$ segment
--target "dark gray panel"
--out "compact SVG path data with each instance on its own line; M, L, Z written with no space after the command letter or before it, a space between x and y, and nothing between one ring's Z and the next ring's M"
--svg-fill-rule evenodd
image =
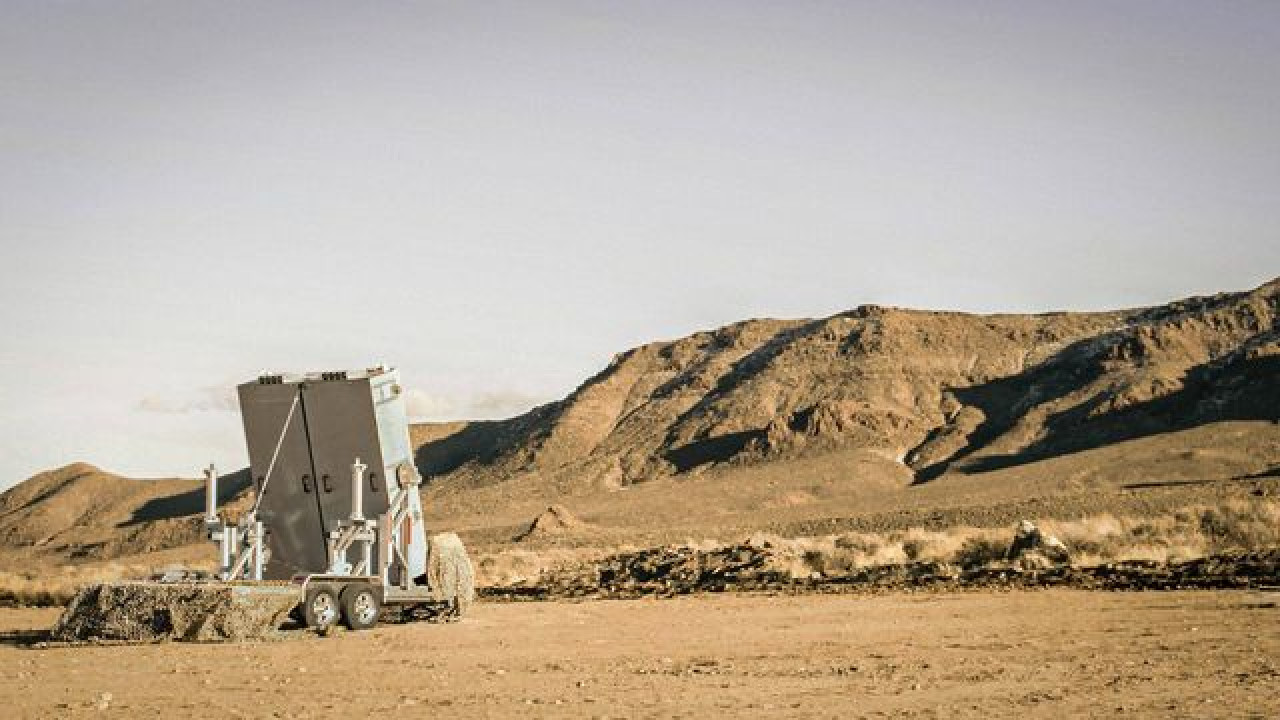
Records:
M270 559L265 571L267 579L285 579L295 574L326 571L327 553L316 491L315 474L310 457L304 408L301 401L289 416L300 386L291 383L267 384L252 382L239 386L239 396L252 477L259 486L266 477L273 453L279 441L280 449L262 496L259 516L269 530Z
M386 483L372 394L368 378L308 382L303 391L315 470L320 480L320 500L323 518L328 530L335 529L337 521L349 517L352 505L351 486L351 467L357 456L367 467L364 476L363 489L364 517L375 518L388 509Z

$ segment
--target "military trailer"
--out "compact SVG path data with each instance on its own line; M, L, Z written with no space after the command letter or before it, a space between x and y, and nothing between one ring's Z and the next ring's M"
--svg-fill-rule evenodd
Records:
M378 366L363 371L265 375L237 387L255 498L250 510L236 523L227 523L217 515L217 470L206 469L206 527L220 548L220 579L233 582L291 581L298 589L302 615L308 625L323 628L340 619L352 629L371 627L385 606L434 607L448 618L462 614L474 595L471 564L458 537L450 532L428 538L418 490L422 480L413 462L403 388L395 369Z
M388 610L402 619L457 619L474 597L472 566L462 543L453 532L428 536L418 493L422 481L413 462L403 390L396 370L380 366L361 371L263 375L238 387L251 479L249 497L237 500L237 518L226 517L218 508L218 472L212 464L206 470L205 528L219 549L218 571L212 580L205 573L174 570L148 580L102 583L81 588L49 634L57 641L247 640L270 636L292 616L313 628L325 630L340 621L352 629L372 628Z

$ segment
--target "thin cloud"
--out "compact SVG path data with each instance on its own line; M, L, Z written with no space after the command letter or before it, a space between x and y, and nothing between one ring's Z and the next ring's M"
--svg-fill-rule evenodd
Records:
M406 394L407 412L412 419L433 421L483 419L499 419L518 415L551 400L546 397L517 391L505 390L456 395L437 394L411 388Z
M136 404L136 409L144 412L166 414L185 414L228 412L238 412L239 408L237 396L234 388L214 387L206 387L190 391L170 393L154 394L144 397Z
M452 416L457 410L457 403L450 398L442 395L431 393L418 389L409 389L405 394L407 414L412 418L419 419L442 419Z
M549 398L516 391L497 391L476 394L471 400L469 407L475 417L487 418L498 417L508 417L522 413L549 401Z

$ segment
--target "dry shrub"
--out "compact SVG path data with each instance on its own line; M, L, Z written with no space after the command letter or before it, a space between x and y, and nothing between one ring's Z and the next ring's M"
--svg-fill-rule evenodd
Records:
M849 533L834 538L834 546L838 549L851 551L863 555L874 555L880 550L886 540L878 535Z
M803 567L805 572L809 574L816 573L826 576L846 572L851 568L843 563L838 562L839 558L835 554L816 549L810 549L802 552Z
M1024 570L1044 570L1055 566L1055 562L1043 554L1038 551L1032 550L1023 553L1013 561L1016 566Z
M699 551L708 552L716 550L724 547L724 543L718 540L708 538L704 538L700 540L695 540L691 538L686 538L683 546Z
M1122 517L1106 514L1068 521L1046 521L1040 524L1043 531L1060 539L1069 550L1074 564L1091 565L1124 560L1184 561L1223 551L1255 549L1280 546L1280 503L1255 498L1228 502L1214 506L1187 507L1163 516L1144 518ZM847 575L858 568L919 562L953 564L969 568L1005 563L1013 529L992 529L957 527L941 531L917 529L887 534L857 533L811 538L785 538L774 535L752 536L759 545L767 544L781 559L781 565L795 577ZM1033 556L1019 564L1038 566L1047 562Z
M905 563L908 559L902 548L902 544L894 538L871 534L849 533L829 538L828 548L823 548L829 557L827 563L834 571L846 573L858 568Z
M956 563L958 557L976 562L977 553L985 557L980 564L1002 557L1008 544L1007 533L969 528L958 528L953 530L938 532L917 529L886 535L852 533L836 536L804 538L773 538L769 543L781 567L794 577L848 575L860 568L904 564L912 562ZM968 543L968 556L961 553Z
M476 577L475 582L478 587L508 587L534 584L549 573L557 569L571 567L598 560L608 555L624 552L635 552L638 548L626 545L615 547L587 548L552 548L535 551L518 549L479 553L472 559Z
M953 562L972 529L968 528L955 528L945 531L930 531L919 529L911 529L901 536L900 542L905 558L915 562L935 562L946 563Z
M886 543L871 554L860 556L860 567L905 564L909 560L901 543Z
M59 584L37 578L28 573L0 572L0 607L40 607L63 606L73 597L78 588Z
M58 566L43 571L0 572L0 606L39 607L65 606L84 585L128 579L144 579L160 568L144 565L128 565L112 562L101 564Z
M482 586L506 586L523 584L538 577L544 568L545 559L542 554L529 551L516 550L507 552L479 555L474 564L478 584Z
M1042 529L1062 541L1076 557L1115 558L1126 544L1127 530L1123 522L1109 514L1104 514L1073 521L1043 523Z
M1183 561L1226 550L1247 550L1280 546L1280 502L1258 498L1208 506L1186 507L1163 516L1140 518L1103 514L1075 520L1038 522L1042 532L1057 537L1068 547L1074 565L1091 565L1124 560ZM955 527L940 531L916 529L885 534L861 533L791 538L764 532L753 533L745 543L771 551L773 568L794 578L849 576L861 568L918 562L956 565L967 568L1015 564L1026 569L1052 566L1052 560L1040 554L1029 554L1011 563L1005 559L1015 528ZM566 550L510 550L481 556L476 565L483 585L528 584L559 568L596 561L610 554L640 550L632 545L609 548ZM689 540L686 545L694 550L711 551L726 546L717 540Z
M1229 502L1218 506L1203 509L1198 517L1200 531L1205 537L1210 547L1216 551L1225 550L1250 549L1259 547L1280 545L1280 505L1255 498L1250 500Z
M1081 565L1122 560L1183 561L1226 551L1243 551L1280 546L1280 504L1260 497L1242 500L1232 500L1217 505L1185 507L1167 515L1150 518L1121 518L1105 515L1074 521L1045 523L1045 529L1059 537L1071 550Z
M954 563L964 568L984 567L990 564L1004 561L1010 542L1001 540L991 535L981 534L974 534L965 539L954 557Z
M770 549L773 555L772 562L776 569L794 578L806 578L818 574L830 574L836 571L838 563L833 540L829 537L805 538L786 538L770 535L765 539L759 538L758 534L752 538L752 544Z

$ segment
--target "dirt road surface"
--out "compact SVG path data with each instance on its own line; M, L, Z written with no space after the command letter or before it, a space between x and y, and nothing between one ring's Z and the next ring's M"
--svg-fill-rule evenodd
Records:
M368 717L392 711L399 717L736 718L963 717L1280 717L1280 612L1277 594L1245 591L1132 593L1049 590L1002 593L902 594L877 597L720 595L626 601L479 604L469 619L454 625L402 625L324 638L301 632L281 641L215 645L178 644L40 649L29 644L58 614L48 610L0 610L0 715L9 718L88 717Z

